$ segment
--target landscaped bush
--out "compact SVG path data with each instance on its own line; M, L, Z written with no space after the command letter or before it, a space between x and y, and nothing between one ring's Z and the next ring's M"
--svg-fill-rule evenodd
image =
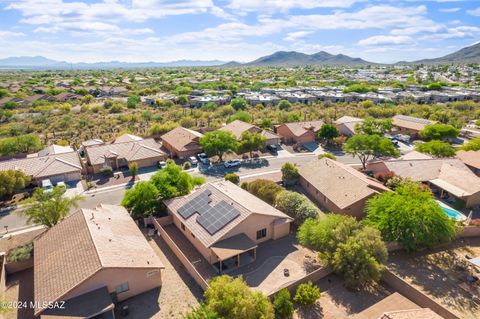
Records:
M297 289L293 300L303 306L310 306L314 304L320 297L321 296L320 289L316 286L313 285L311 281L308 282L303 284L299 285Z
M13 249L8 253L7 260L9 262L17 262L27 260L33 257L33 242L32 242L25 245L17 247Z
M249 192L270 204L274 204L276 197L279 192L283 190L283 188L274 182L269 180L259 179L249 183L247 189Z
M190 162L184 162L183 165L183 169L186 170L190 169L192 166Z
M331 153L327 152L323 153L318 155L318 159L327 158L334 160L336 160L336 156Z
M296 192L284 190L277 194L275 202L277 208L289 216L295 219L298 224L300 224L309 218L316 218L319 216L320 210L314 205L306 198L302 195Z
M283 289L282 289L275 295L273 303L275 311L275 312L279 318L289 318L293 315L294 309L293 304L291 300L291 295L289 290L285 288Z
M299 176L298 168L293 164L288 162L284 164L283 165L281 169L282 175L282 180L284 184L284 185L288 186L289 185L293 185L297 183L299 179L300 175Z
M235 184L239 184L240 180L240 177L238 175L233 173L228 173L230 174L225 175L225 180L228 181L229 181Z

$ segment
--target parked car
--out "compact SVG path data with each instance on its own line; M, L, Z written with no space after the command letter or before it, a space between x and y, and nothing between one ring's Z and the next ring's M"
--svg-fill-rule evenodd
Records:
M278 150L276 145L272 144L269 145L268 146L267 144L266 149L269 151L273 154L277 154Z
M205 165L209 165L210 163L208 156L204 153L201 153L197 155L198 160L203 164Z
M53 185L50 180L51 179L44 179L46 180L42 180L41 183L42 187L44 192L49 193L47 192L52 192L53 190Z
M188 161L193 165L191 166L196 166L198 163L198 159L197 161L196 157L192 156L190 157L189 157Z
M233 160L226 161L224 164L224 166L225 168L236 167L241 165L241 161L237 159L233 159Z
M157 166L159 169L162 169L166 167L166 162L164 161L158 161Z

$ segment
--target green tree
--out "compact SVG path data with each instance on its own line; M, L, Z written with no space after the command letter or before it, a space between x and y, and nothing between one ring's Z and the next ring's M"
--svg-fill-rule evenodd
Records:
M298 224L303 223L306 219L311 218L317 218L321 211L306 198L302 195L296 192L281 190L277 195L275 201L275 207L289 216L295 219Z
M376 228L380 231L385 241L390 242L394 241L398 243L407 251L413 251L421 247L431 248L436 245L450 240L454 238L456 231L455 221L446 215L434 199L431 192L417 183L411 182L406 182L396 188L395 192L385 192L372 198L367 202L366 209L367 215L364 220L366 224Z
M351 154L353 156L357 156L360 160L364 170L366 167L366 163L371 159L382 156L392 156L400 154L389 139L382 137L378 135L371 135L359 134L351 137L347 141L344 145L344 150L347 154Z
M139 181L132 189L127 190L121 203L129 212L131 214L132 218L137 219L154 215L158 211L160 203L159 196L160 198L160 193L153 183L146 181Z
M150 181L156 187L159 192L159 199L167 199L185 195L190 193L194 186L203 184L206 181L202 178L194 178L183 170L182 166L176 165L172 160L168 160L165 168L155 173L152 177Z
M433 90L440 91L442 88L443 84L439 82L433 82L429 84L427 88L429 89L427 90Z
M361 227L354 217L335 214L326 214L326 218L322 219L308 219L301 225L297 234L300 243L305 246L309 247L319 252L321 259L328 261L330 261L337 248L338 244L347 242L350 236Z
M339 136L339 132L335 125L333 124L323 124L317 134L317 137L321 140L325 141L327 144L331 144L331 143L334 139L335 138Z
M187 313L183 316L183 319L221 319L221 317L219 317L217 313L209 309L208 306L202 303L198 307L193 309Z
M355 232L345 243L339 243L337 248L334 253L331 264L335 272L342 275L345 280L345 284L350 287L357 287L380 281L381 273L384 268L384 263L387 261L388 253L379 231L370 227L365 227Z
M302 305L303 306L310 306L314 304L319 299L321 295L320 290L317 285L313 285L311 281L306 282L308 283L300 284L297 289L294 297L294 301Z
M438 140L432 140L427 142L418 144L415 145L415 150L419 151L420 152L430 154L436 157L452 157L454 156L456 152L454 148L448 143Z
M9 170L5 171L0 171L0 198L4 198L12 195L19 191L23 190L30 182L30 177L25 175L22 171L18 170Z
M131 164L130 162L128 166L131 176L132 174L132 179L135 180L136 174L137 176L138 170L139 168L137 163L135 162L131 162Z
M247 105L248 105L246 101L242 97L238 97L233 99L232 100L230 104L236 111L242 110L246 109Z
M356 133L360 134L375 135L373 134L382 135L391 131L393 127L392 118L384 119L376 119L369 117L363 121L357 124L355 128Z
M237 142L235 136L231 132L227 131L217 130L218 131L209 132L205 133L200 139L200 143L204 151L210 156L217 155L222 163L224 154L228 151L235 151L237 148Z
M274 309L268 298L261 293L250 289L241 278L233 278L227 275L223 275L215 277L210 281L210 285L204 294L206 304L209 309L217 314L220 318L251 319L274 319Z
M298 169L295 165L295 164L288 162L284 163L281 168L282 178L284 185L293 185L297 183L300 177L300 175Z
M291 300L291 295L288 289L284 288L283 287L274 297L274 299L273 304L275 312L279 318L289 318L293 315L294 309L293 304Z
M137 106L141 101L140 97L136 95L135 95L127 98L127 107L131 109L133 109L137 107Z
M281 110L288 111L290 109L291 105L291 104L288 100L284 100L282 99L278 104L278 108Z
M443 140L449 138L453 138L457 137L459 133L458 129L450 125L441 123L436 123L432 124L427 124L419 133L423 138L431 140Z
M461 147L462 150L469 151L476 151L480 150L480 137L478 137L468 141L465 145Z
M229 181L233 183L238 185L240 181L240 177L237 174L231 173L228 174L224 176L226 177L224 179L227 181Z
M228 117L227 122L228 123L238 120L248 123L252 123L253 120L251 115L248 112L244 111L241 111L237 112Z
M248 182L247 190L254 195L258 197L264 201L270 204L274 204L277 194L284 189L274 182L269 180L262 179L258 179L249 183Z
M65 192L65 187L54 187L51 192L46 192L41 188L36 188L31 199L29 199L30 206L24 211L29 223L30 221L37 225L43 225L49 228L51 228L66 217L72 207L78 207L78 201L83 200L82 196L78 195L71 197L63 196Z
M254 151L258 151L266 147L266 138L260 134L256 132L244 131L246 132L242 133L241 137L238 143L238 150L242 153L249 153L251 159L253 157L253 153Z

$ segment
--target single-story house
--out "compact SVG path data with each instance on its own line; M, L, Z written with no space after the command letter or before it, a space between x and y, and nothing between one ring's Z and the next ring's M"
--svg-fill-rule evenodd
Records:
M139 141L143 140L143 138L138 136L126 133L115 138L115 140L111 143L117 143L132 142Z
M476 176L460 159L456 158L448 159L433 158L429 159L391 160L370 162L367 166L367 170L376 173L393 173L401 177L428 184L432 190L441 198L449 199L453 197L464 201L466 207L472 207L480 205L480 177Z
M244 122L240 120L235 120L219 129L221 130L231 132L239 140L244 132L248 131L252 133L256 132L260 134L266 138L266 145L271 145L271 144L275 145L280 144L281 138L280 136L274 133L260 128L256 126L249 123Z
M42 179L50 179L53 184L62 181L67 182L80 181L83 169L79 156L77 152L69 152L64 153L42 156L29 157L20 159L13 159L4 161L0 161L0 171L13 170L22 170L26 175L31 176L33 182L40 184Z
M468 151L460 150L456 152L456 157L462 160L464 164L468 166L477 176L480 176L480 151Z
M314 142L316 138L317 134L324 122L320 120L316 121L300 122L286 123L276 126L276 133L280 135L285 143L295 143L302 144Z
M171 154L180 158L183 158L195 155L202 152L202 148L199 141L203 134L186 128L178 127L165 134L161 138L163 147L168 150Z
M419 131L423 130L426 125L437 123L438 122L425 119L417 118L404 115L395 115L392 122L393 126L393 132L403 134L407 134L414 137L418 136Z
M256 257L256 249L259 244L268 240L275 240L290 234L290 224L293 219L240 187L228 181L219 181L206 184L193 193L185 196L164 201L170 215L173 219L174 224L210 264L214 265L220 273L225 271L253 261Z
M162 279L161 272L164 266L127 211L121 206L101 204L94 209L80 209L47 231L34 241L34 301L39 305L64 301L63 309L57 308L47 309L38 307L34 311L35 315L44 318L91 318L102 314L107 318L112 318L115 303L161 286Z
M148 139L134 140L126 142L122 142L110 144L101 144L84 147L84 151L87 164L88 173L94 174L100 172L103 167L110 167L114 170L127 167L130 163L135 162L141 167L155 166L158 162L163 160L166 158L166 154L161 149L161 145L156 143L154 139L150 138Z
M350 116L342 116L341 118L337 119L334 123L340 135L348 136L352 136L356 133L355 130L356 125L364 121L363 120L363 119Z
M327 158L316 159L299 167L300 179L300 183L303 189L321 205L327 211L335 213L353 216L360 220L364 215L365 202L370 198L389 189L375 179L371 178L349 166Z
M63 146L55 144L51 144L53 145L48 146L42 150L35 154L29 155L27 155L27 157L34 156L40 156L53 155L65 153L74 152L73 148L69 146Z

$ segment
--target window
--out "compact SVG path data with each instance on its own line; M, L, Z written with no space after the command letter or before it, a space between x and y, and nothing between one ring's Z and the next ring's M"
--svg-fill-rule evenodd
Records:
M129 286L127 281L126 283L122 283L122 284L115 287L115 290L117 294L119 294L125 292L129 290Z
M184 232L185 230L185 226L182 222L181 224L181 228Z
M262 238L266 237L266 236L267 231L265 227L264 229L258 230L256 236L256 238L257 240Z

